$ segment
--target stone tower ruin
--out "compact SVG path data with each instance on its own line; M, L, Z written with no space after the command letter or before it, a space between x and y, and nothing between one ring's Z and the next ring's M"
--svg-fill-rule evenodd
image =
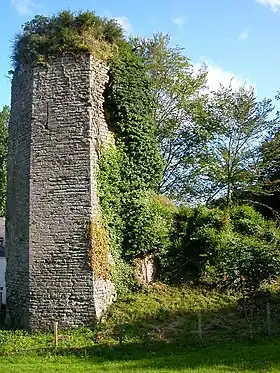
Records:
M7 293L7 322L12 327L22 327L26 329L49 329L56 320L63 329L81 326L92 326L115 297L115 290L112 281L96 278L88 263L89 244L85 234L85 224L99 211L95 170L98 163L98 156L101 144L112 142L112 134L109 130L104 115L103 94L108 78L108 68L104 62L97 61L89 54L77 58L65 56L48 66L17 72L14 76L12 84L11 118L9 128L9 143L6 230L6 245L7 267L6 275Z

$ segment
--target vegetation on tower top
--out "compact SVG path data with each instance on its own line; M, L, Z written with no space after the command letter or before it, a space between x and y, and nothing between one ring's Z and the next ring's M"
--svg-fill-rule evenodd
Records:
M113 19L102 18L89 11L76 14L65 10L56 15L49 17L38 15L28 22L23 25L21 33L16 35L13 46L12 61L15 70L32 66L45 64L62 55L67 54L78 55L82 53L91 53L94 57L105 60L109 58L118 51L118 46L124 43L123 28Z

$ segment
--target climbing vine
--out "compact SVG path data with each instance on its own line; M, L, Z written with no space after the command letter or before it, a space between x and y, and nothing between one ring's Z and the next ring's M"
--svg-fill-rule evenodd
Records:
M116 139L116 146L121 154L119 192L121 199L121 211L123 227L122 243L123 257L130 258L136 256L141 256L153 250L144 234L143 224L148 223L144 217L147 213L147 207L143 202L141 197L145 191L150 190L157 191L162 175L162 169L163 165L155 135L155 122L153 114L154 102L151 93L150 83L142 60L135 55L128 44L122 44L119 55L111 58L109 62L110 68L110 81L105 93L105 102L110 114L110 121L115 129Z
M113 145L108 148L102 148L97 177L99 197L101 207L109 234L109 246L111 255L113 260L110 267L110 271L112 279L116 285L118 293L123 293L130 288L133 282L132 269L130 265L122 259L122 249L124 225L124 221L122 217L122 201L120 191L122 182L120 173L122 158L122 152Z

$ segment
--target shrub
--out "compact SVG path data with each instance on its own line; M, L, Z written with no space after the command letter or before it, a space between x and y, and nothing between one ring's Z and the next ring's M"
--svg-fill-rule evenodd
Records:
M47 63L64 54L73 54L75 55L87 52L93 54L96 58L107 59L117 52L117 46L124 40L122 27L116 21L99 17L91 12L82 12L75 14L69 11L63 11L51 17L37 16L32 20L24 24L22 28L22 32L15 37L13 48L12 60L15 71L24 67Z
M241 291L244 296L253 296L259 288L263 281L271 280L279 275L280 271L280 256L279 247L275 250L261 240L251 237L246 237L237 234L228 241L224 247L220 249L216 258L215 271L216 269L216 281L221 288L229 288L236 291Z
M232 209L231 214L231 220L235 230L243 234L250 235L255 235L260 236L266 229L266 222L262 215L256 211L253 207L245 205L237 206Z
M149 254L153 254L161 261L171 247L171 232L173 228L173 218L176 208L172 202L166 197L159 195L151 190L140 193L137 199L133 200L134 209L131 212L130 222L134 222L128 229L127 233L131 251L127 250L127 254L138 257L143 257Z
M212 209L201 207L193 209L180 209L176 217L176 227L173 237L173 245L166 258L167 263L165 277L168 281L179 282L185 282L189 280L195 280L224 288L228 288L248 294L254 294L264 280L269 280L278 275L280 259L279 254L280 231L274 222L266 220L250 206L238 206L229 211L224 211L218 208Z
M223 211L216 209L208 209L204 207L194 208L180 207L175 217L175 227L172 236L172 245L170 251L167 253L165 262L166 264L164 278L168 281L179 283L191 280L196 280L200 278L202 274L206 260L209 257L215 252L219 235L219 231L223 225Z

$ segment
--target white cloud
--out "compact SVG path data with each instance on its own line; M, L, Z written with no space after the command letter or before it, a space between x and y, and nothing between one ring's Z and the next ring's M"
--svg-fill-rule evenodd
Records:
M239 34L238 39L244 41L248 39L249 35L249 29L247 29L249 28L245 29Z
M172 19L173 24L174 22L180 29L184 24L185 26L186 21L187 21L186 17L180 16L181 17L176 17Z
M34 11L37 7L36 3L32 0L11 0L11 3L12 5L17 11L20 15L28 15Z
M238 90L240 87L244 86L248 88L252 87L256 90L256 86L246 77L238 75L230 71L223 70L219 65L208 63L210 62L205 62L206 67L208 72L207 79L207 84L210 91L218 91L221 85L226 87L231 86L234 90ZM200 63L194 63L194 72L198 72L200 68L204 65Z
M262 5L269 7L269 8L275 13L279 11L280 11L280 0L255 0Z
M132 33L133 29L132 26L129 21L127 17L121 16L123 17L114 17L114 18L121 27L122 25L123 30L127 33Z

